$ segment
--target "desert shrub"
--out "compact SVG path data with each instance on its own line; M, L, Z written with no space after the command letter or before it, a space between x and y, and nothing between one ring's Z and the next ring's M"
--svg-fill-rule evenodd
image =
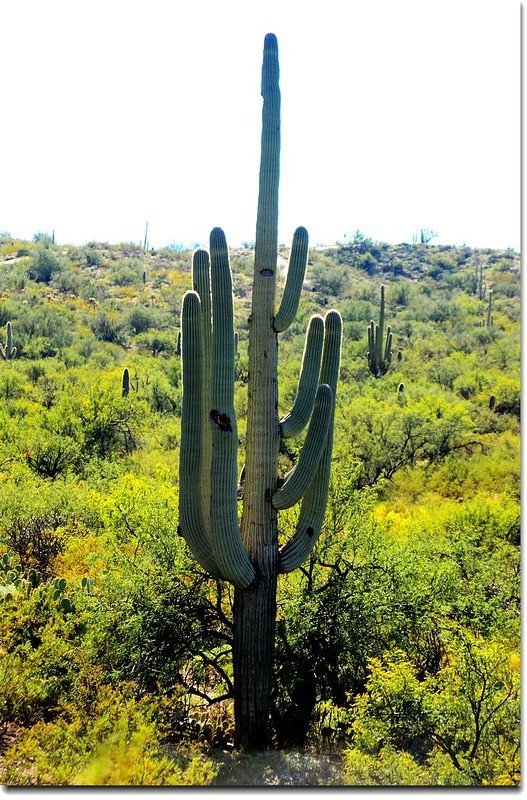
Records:
M91 267L99 267L102 265L103 259L102 253L94 247L86 247L83 254L84 256L86 266Z
M24 383L23 378L16 368L10 367L4 365L0 375L0 398L1 398L7 401L16 399L22 397L24 394Z
M33 441L26 447L25 458L29 467L40 477L54 479L60 475L64 475L70 469L78 466L80 459L80 449L78 443L70 437L60 436L55 433L39 429L36 434L32 437Z
M39 247L31 257L28 269L29 278L39 283L49 283L55 274L63 269L63 263L59 256L54 251L48 247Z
M519 670L510 667L511 654L505 643L486 642L455 632L448 644L448 654L435 678L419 679L413 665L398 650L381 660L373 660L366 693L357 699L355 706L356 716L352 727L354 748L345 754L348 780L363 783L369 779L423 785L517 785L519 781ZM361 764L362 754L366 755L365 764Z
M155 331L157 332L143 332L138 335L135 340L137 346L140 350L149 351L154 356L161 354L175 354L177 347L177 334L173 332Z
M8 785L62 786L105 785L130 786L209 785L217 773L217 768L204 752L196 748L180 752L167 749L159 722L159 703L148 701L139 702L117 692L105 689L89 710L69 706L67 717L53 722L40 722L25 732L19 741L5 753L4 779Z
M156 326L156 320L152 311L148 309L138 306L134 306L128 313L126 317L126 325L131 334L134 335L147 331L152 327Z
M53 356L71 344L74 338L71 313L54 304L33 307L27 310L17 319L16 326L17 341L20 345L20 352L22 356L35 359Z
M122 322L115 316L102 311L90 322L91 328L95 336L98 340L112 343L121 344L124 342L124 332Z

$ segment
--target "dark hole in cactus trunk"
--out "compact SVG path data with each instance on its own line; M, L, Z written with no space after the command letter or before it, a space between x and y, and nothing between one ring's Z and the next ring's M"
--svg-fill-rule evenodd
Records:
M306 530L306 534L310 539L314 534L315 532L313 528L312 527L308 527Z
M221 431L225 431L232 432L231 420L229 416L214 409L212 409L210 413L210 417Z
M273 270L267 268L260 270L260 274L264 277L269 277L273 276L274 273Z

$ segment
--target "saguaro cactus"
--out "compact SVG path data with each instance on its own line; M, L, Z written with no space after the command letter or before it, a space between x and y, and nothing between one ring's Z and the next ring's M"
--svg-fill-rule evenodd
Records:
M486 316L486 327L490 329L493 325L494 318L493 316L492 309L493 293L491 289L489 292L487 309Z
M280 307L275 309L276 294L280 123L278 48L274 34L265 38L262 75L263 102L261 156L252 302L248 341L249 372L246 446L242 494L238 486L238 438L234 405L235 349L232 284L227 245L223 231L217 227L210 234L210 254L199 249L193 257L193 289L184 295L182 310L182 360L183 386L180 461L180 531L197 560L214 576L234 583L234 642L233 653L236 732L236 745L249 749L266 747L268 739L278 574L295 569L308 556L319 535L325 511L331 463L335 395L340 361L341 319L336 310L310 320L297 396L292 412L279 419L277 386L278 334L288 328L296 315L307 262L308 236L305 228L298 228L294 235L288 272ZM297 464L282 481L277 470L280 438L296 435L309 425ZM278 511L302 502L297 528L289 542L279 546ZM241 524L238 519L238 496L243 495Z
M123 372L122 381L122 397L128 396L130 391L130 380L129 371L126 367Z
M17 352L17 348L12 344L12 327L11 322L8 321L6 327L6 341L5 345L0 344L0 356L5 360L11 360L15 358Z
M381 284L381 299L379 323L377 324L372 320L368 328L368 352L367 356L369 369L374 377L380 377L386 373L390 365L392 357L392 334L390 326L387 327L385 343L383 342L384 336L385 312L385 286Z

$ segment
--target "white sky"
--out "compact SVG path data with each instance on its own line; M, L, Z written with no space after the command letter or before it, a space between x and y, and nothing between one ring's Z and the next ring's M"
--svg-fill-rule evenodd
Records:
M211 227L222 225L231 245L254 239L261 111L260 74L263 39L268 30L277 33L280 53L282 100L282 165L280 195L280 240L288 244L297 224L308 227L311 243L331 244L358 229L377 241L411 241L415 230L424 226L440 233L435 242L518 248L520 243L520 5L512 0L369 0L264 0L144 0L11 0L2 4L0 41L1 109L0 230L29 239L37 231L54 231L60 243L141 241L147 219L152 247L175 242L206 244Z

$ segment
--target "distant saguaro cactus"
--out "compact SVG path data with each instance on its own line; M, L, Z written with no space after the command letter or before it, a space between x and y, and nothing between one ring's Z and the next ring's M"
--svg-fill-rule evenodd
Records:
M210 254L200 249L193 256L192 278L194 289L184 295L182 310L182 362L183 386L180 461L180 531L196 558L209 573L234 584L234 690L237 746L252 749L267 746L274 652L277 576L297 568L309 555L321 531L326 506L331 464L334 411L341 347L341 318L336 310L310 320L297 396L293 410L280 421L278 414L278 334L288 328L295 318L307 264L308 236L304 227L295 230L286 282L280 306L275 310L277 255L280 113L278 50L275 35L269 34L265 38L262 75L263 104L261 158L252 304L248 336L249 367L247 428L243 491L238 486L238 435L234 405L235 349L232 284L227 244L223 231L217 227L210 233ZM282 481L277 470L280 438L299 434L307 424L307 435L296 466ZM280 548L278 538L278 511L302 501L296 533ZM241 526L238 520L237 501L243 497Z
M490 289L488 296L488 301L486 317L486 327L490 329L493 325L494 319L492 311L493 292Z
M6 341L5 345L0 344L0 356L5 360L10 360L14 359L17 353L17 349L12 343L12 326L9 320L6 325Z
M129 371L126 367L123 372L122 381L122 397L128 396L130 391L130 380Z
M392 358L392 334L390 325L387 327L386 338L384 342L385 306L385 286L381 284L381 298L379 322L377 325L372 319L368 328L368 351L367 356L369 369L374 377L380 377L386 373L390 365Z

